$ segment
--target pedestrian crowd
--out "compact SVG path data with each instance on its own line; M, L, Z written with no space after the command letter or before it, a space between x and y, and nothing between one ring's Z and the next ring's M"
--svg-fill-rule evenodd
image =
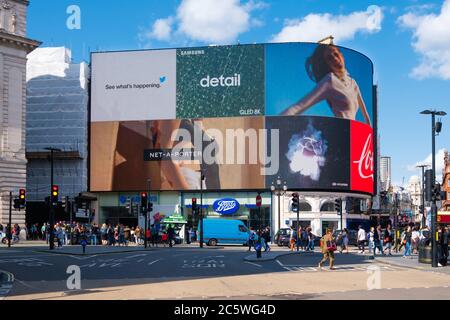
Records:
M256 231L253 227L250 227L249 237L248 242L248 252L249 250L250 252L253 247L256 251L260 251L264 250L266 252L270 251L270 246L269 244L271 240L270 229L270 227L261 228Z
M297 229L293 226L291 226L289 245L291 251L294 251L295 247L298 246L300 250L307 252L314 252L314 241L316 237L312 232L312 228L308 227L304 228L301 226Z
M172 246L174 242L176 233L173 226L168 226L165 231L161 230L160 224L151 225L147 232L141 227L130 227L120 223L114 225L109 223L104 223L100 226L94 223L88 224L77 222L61 222L55 224L53 230L54 239L57 243L57 247L61 248L66 245L79 245L84 241L90 245L115 246L144 245L145 239L153 246L160 244ZM44 240L48 245L50 237L50 224L45 222L42 226L37 223L26 228L27 240ZM15 225L13 231L13 241L20 234L20 227ZM0 224L0 233L4 229Z

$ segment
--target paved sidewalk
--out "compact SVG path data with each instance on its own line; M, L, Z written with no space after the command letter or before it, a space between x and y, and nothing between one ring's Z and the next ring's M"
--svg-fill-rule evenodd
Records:
M394 254L392 256L384 255L386 256L381 256L377 255L375 258L375 261L394 266L408 267L409 268L419 270L436 270L436 268L434 268L429 264L427 264L419 263L417 254L411 255L411 256L407 258L403 258L403 254Z

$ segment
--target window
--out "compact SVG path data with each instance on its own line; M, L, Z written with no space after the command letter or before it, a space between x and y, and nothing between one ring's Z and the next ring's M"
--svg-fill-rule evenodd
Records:
M300 202L299 205L299 211L304 212L312 211L312 209L311 205L307 202Z
M245 226L241 225L239 225L239 231L242 232L247 232L247 228Z
M321 207L320 211L323 212L323 211L327 212L331 212L335 211L334 203L330 202L325 202Z
M448 179L447 182L447 186L450 187L450 179Z

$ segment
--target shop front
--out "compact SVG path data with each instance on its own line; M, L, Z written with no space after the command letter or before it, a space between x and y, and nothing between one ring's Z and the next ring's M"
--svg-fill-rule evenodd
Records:
M202 193L196 192L194 193L182 193L183 204L182 208L183 214L187 221L187 230L191 228L195 231L198 230L199 220L199 215L193 215L192 208L192 200L197 199L197 206L202 208L202 214L205 219L229 219L242 221L247 227L256 229L260 226L272 228L271 209L271 198L269 194L266 195L262 194L262 207L256 207L256 192L232 192L210 193Z
M131 227L144 226L145 220L140 210L140 193L138 192L119 193L115 192L110 192L106 193L98 193L98 200L96 204L96 211L99 213L96 218L95 222L99 224L108 223L113 225L122 224ZM180 214L180 198L178 193L172 192L152 192L149 196L149 201L153 203L153 211L149 216L149 226L154 220L153 216L157 214L162 217L168 217L174 215Z

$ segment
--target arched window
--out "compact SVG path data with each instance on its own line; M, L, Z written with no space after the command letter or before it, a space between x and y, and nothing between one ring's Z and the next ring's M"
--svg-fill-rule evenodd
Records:
M312 211L312 209L311 205L307 202L300 202L299 205L299 211L302 212L307 212Z
M332 202L324 202L326 203L322 204L320 211L323 212L334 212L335 210L334 203Z

